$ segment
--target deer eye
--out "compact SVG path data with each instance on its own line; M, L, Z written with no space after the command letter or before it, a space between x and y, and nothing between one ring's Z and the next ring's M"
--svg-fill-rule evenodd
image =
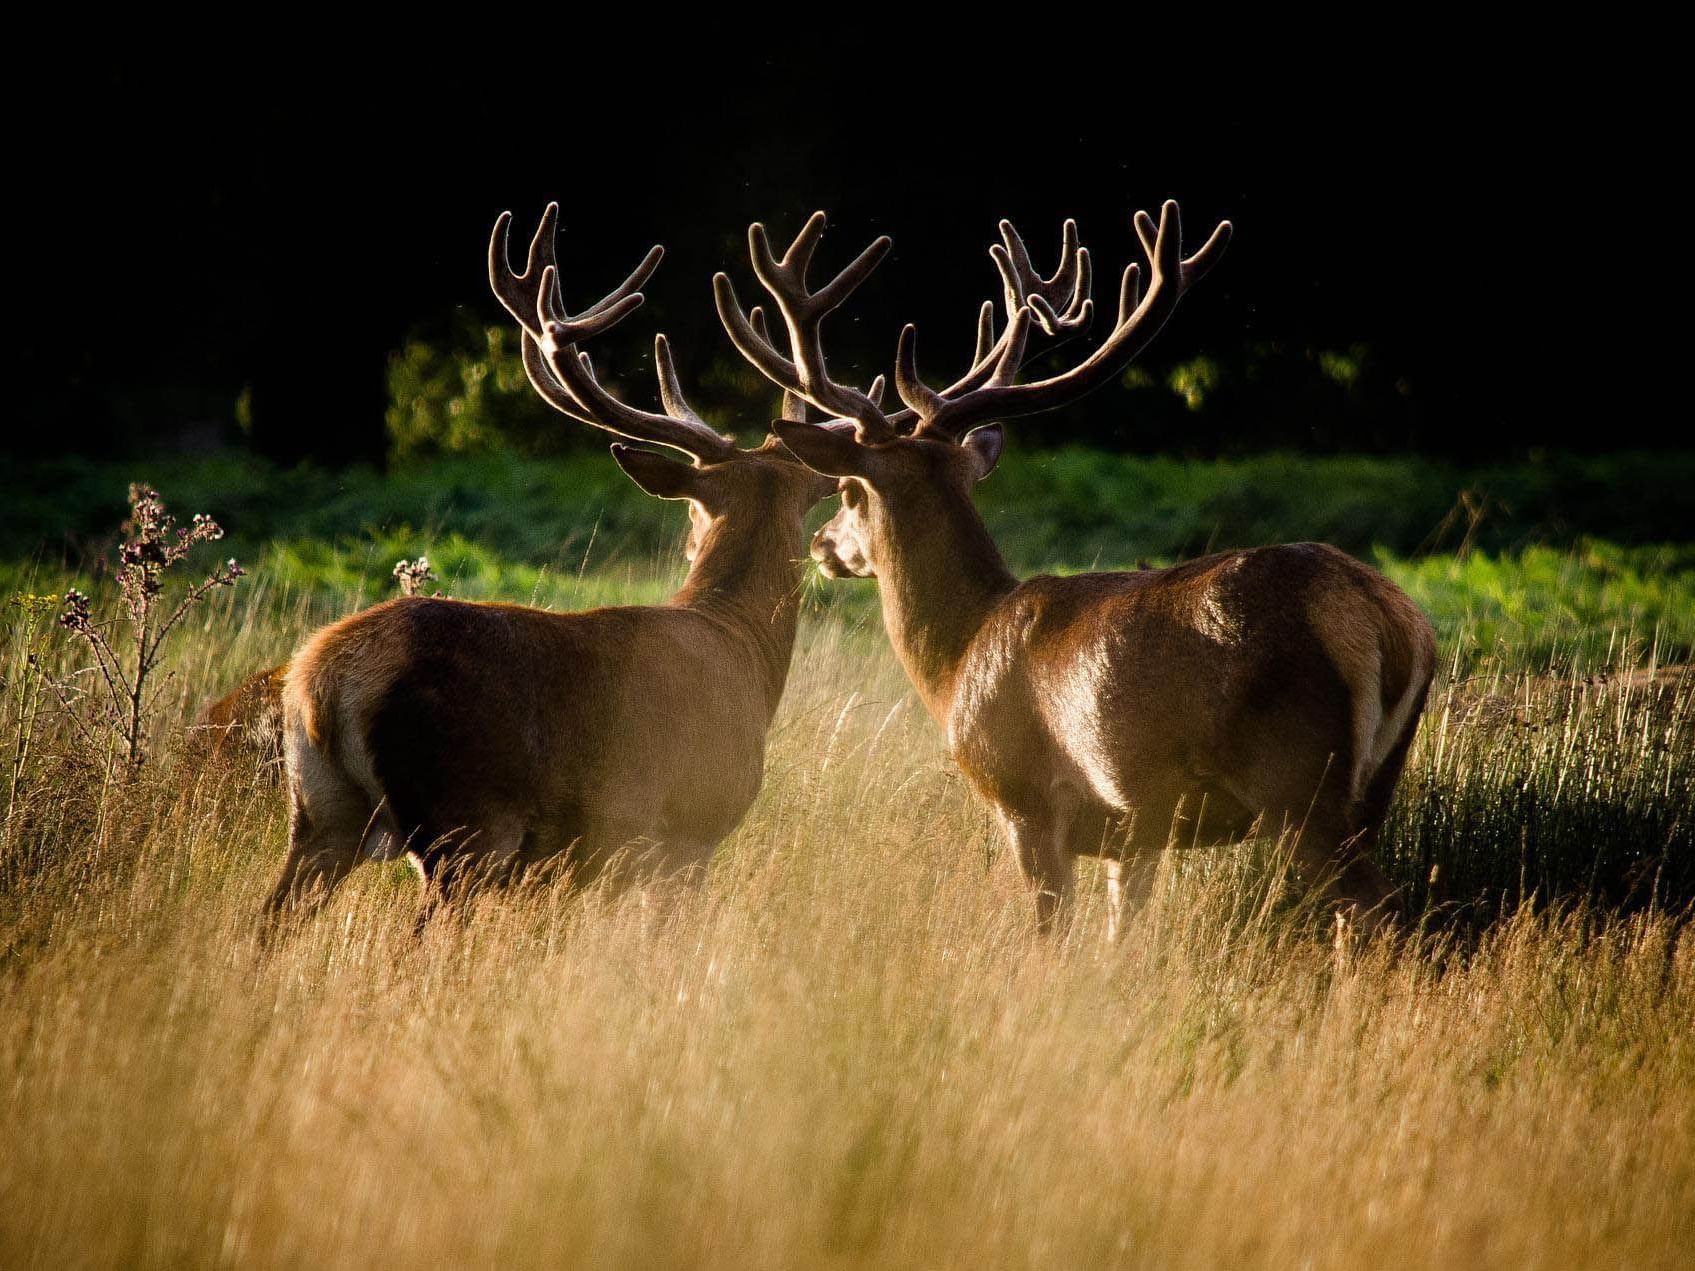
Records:
M848 509L853 510L861 506L864 500L864 492L858 482L850 480L842 480L840 492L843 506Z

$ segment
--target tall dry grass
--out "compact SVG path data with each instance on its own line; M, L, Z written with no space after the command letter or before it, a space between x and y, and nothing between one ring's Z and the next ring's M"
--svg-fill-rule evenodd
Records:
M1149 905L1115 948L1101 943L1100 892L1085 882L1079 923L1059 942L1034 938L1030 904L874 628L835 612L808 620L770 749L764 793L699 892L670 907L556 889L493 898L413 939L414 887L400 868L366 865L317 922L268 955L255 944L255 917L284 845L279 795L251 772L163 762L127 792L106 791L63 736L35 751L0 859L0 1265L98 1265L1097 1266L1666 1266L1686 1264L1695 1240L1695 941L1675 910L1638 892L1635 911L1536 902L1516 856L1445 894L1421 935L1339 955L1266 846L1172 857ZM1564 859L1592 823L1679 861L1689 853L1690 692L1532 679L1443 691L1389 836L1401 875L1513 844ZM321 613L301 595L220 600L175 662L177 716L280 653Z

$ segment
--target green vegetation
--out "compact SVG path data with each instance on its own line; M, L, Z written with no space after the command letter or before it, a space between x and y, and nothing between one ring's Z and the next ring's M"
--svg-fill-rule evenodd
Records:
M1695 485L1695 453L1549 457L1539 462L1469 469L1417 459L1317 458L1275 454L1218 463L1071 450L1010 452L978 495L997 537L1019 568L1084 567L1193 556L1215 549L1308 539L1331 542L1364 557L1380 547L1402 557L1468 549L1515 552L1532 545L1567 547L1587 536L1629 545L1695 540L1688 493ZM229 528L238 556L274 539L347 541L406 530L444 536L457 533L529 564L578 562L591 533L645 555L672 544L675 519L639 493L597 449L544 461L506 454L398 466L391 471L282 469L242 454L132 462L45 461L19 470L0 512L0 559L76 554L105 540L121 516L127 483L143 477L182 506L204 507Z
M1652 658L1656 662L1686 661L1695 647L1695 545L1626 548L1595 540L1583 540L1570 550L1531 546L1518 553L1427 556L1411 562L1378 552L1376 562L1433 617L1450 653L1467 661L1484 656L1498 665L1564 666L1595 669Z
M387 375L389 404L384 418L391 456L402 461L445 455L475 454L510 449L533 451L582 445L583 434L561 424L558 414L538 398L529 383L519 355L516 327L460 320L445 340L411 339L390 358Z
M1541 463L1467 471L1415 460L1315 459L1273 455L1226 464L1138 458L1074 450L1011 454L979 492L980 504L1013 566L1024 573L1159 564L1222 548L1307 539L1333 542L1382 567L1427 608L1464 669L1485 661L1531 667L1615 657L1621 640L1631 658L1684 659L1695 646L1695 549L1669 545L1691 540L1685 493L1695 486L1695 456L1556 457ZM394 472L283 470L237 455L146 464L148 479L180 505L206 509L230 530L229 553L251 561L275 584L371 599L389 593L394 560L427 552L450 595L516 599L559 608L613 602L623 594L655 599L674 570L682 513L645 497L598 451L541 462L505 455L399 467ZM0 585L24 591L62 590L62 559L83 579L111 544L129 474L115 465L60 463L33 470L0 514ZM863 618L876 608L869 584L828 588L828 602Z

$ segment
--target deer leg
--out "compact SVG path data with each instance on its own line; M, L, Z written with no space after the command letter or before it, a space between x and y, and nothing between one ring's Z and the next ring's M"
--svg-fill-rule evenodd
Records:
M1370 828L1364 825L1353 801L1337 790L1324 789L1300 817L1291 808L1284 811L1285 823L1299 826L1294 858L1302 873L1320 888L1320 893L1332 901L1347 926L1368 935L1388 919L1396 889L1369 854Z
M463 911L464 905L482 888L508 885L523 871L522 849L527 827L519 820L504 818L489 820L486 828L453 841L438 839L432 850L409 853L422 878L422 894L419 912L414 925L414 934L421 936L429 923L444 908Z
M417 872L419 880L419 908L414 924L414 938L421 938L443 903L440 884L432 864L420 851L409 851L406 857Z
M1331 893L1342 916L1349 926L1367 937L1393 920L1397 889L1362 846L1371 836L1366 829L1334 838L1327 852L1317 843L1315 849L1323 853L1323 864L1334 877Z
M273 939L285 914L302 923L315 914L359 862L359 846L364 827L330 827L317 831L302 818L297 818L297 830L279 878L264 906L261 931L261 940L267 944Z
M261 941L269 944L286 913L302 923L318 911L331 894L361 860L361 846L374 815L370 802L364 793L314 750L307 755L309 762L302 763L290 791L290 848L281 873L265 904L261 921Z
M698 890L704 886L708 875L710 861L716 848L716 842L676 841L667 842L657 855L649 876L659 887L683 890Z
M366 836L382 817L382 806L350 777L328 752L297 734L287 738L290 764L289 805L290 847L280 875L262 910L260 941L267 944L274 938L285 915L301 923L315 914L360 861Z
M1264 828L1275 833L1280 827L1295 832L1294 863L1320 894L1334 903L1343 917L1363 930L1373 929L1386 918L1395 890L1369 853L1371 835L1366 820L1369 801L1353 788L1353 763L1345 744L1330 752L1278 756L1274 749L1275 736L1254 737L1243 753L1242 761L1216 779L1249 815L1262 815ZM1340 723L1314 720L1315 731L1323 725L1339 733Z
M1050 814L1039 818L1010 814L1003 815L1003 826L1023 876L1035 892L1039 932L1045 935L1053 933L1057 924L1062 928L1069 919L1075 890L1074 871L1066 833L1068 817Z
M1374 850L1418 727L1422 699L1399 737L1376 772L1367 783L1361 802L1360 816L1364 829L1359 844L1360 851L1368 855Z
M1348 925L1367 935L1389 919L1396 890L1366 850L1372 836L1345 793L1327 782L1303 805L1294 799L1265 802L1268 826L1282 825L1296 829L1294 860L1301 873L1331 902Z
M1104 859L1107 884L1107 939L1114 942L1122 933L1125 923L1144 906L1151 893L1161 854L1169 847L1201 833L1197 821L1205 807L1205 798L1192 790L1144 789L1134 807L1116 814L1092 847Z
M1142 908L1150 895L1159 860L1158 852L1146 847L1132 850L1126 857L1107 857L1105 861L1107 882L1107 940L1112 943L1120 937L1124 924Z

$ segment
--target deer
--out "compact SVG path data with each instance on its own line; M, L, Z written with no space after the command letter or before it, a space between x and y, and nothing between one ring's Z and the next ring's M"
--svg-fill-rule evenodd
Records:
M1233 228L1223 221L1194 255L1184 257L1179 206L1168 200L1157 219L1138 211L1132 221L1149 266L1145 292L1139 262L1124 268L1113 329L1088 355L1047 378L1020 379L1033 348L1079 338L1093 318L1090 256L1066 221L1058 270L1043 279L1009 221L991 252L1005 290L1006 326L996 334L993 304L982 306L971 370L939 391L918 376L915 326L901 330L893 375L904 410L885 412L867 398L844 403L816 390L823 355L808 293L789 259L775 257L762 224L749 228L751 266L789 327L794 358L785 358L742 310L728 274L713 278L720 318L743 355L780 387L842 417L833 427L785 418L772 426L806 466L837 481L841 505L812 541L811 554L824 576L875 578L890 643L969 785L994 811L1035 902L1037 928L1047 934L1070 925L1078 856L1104 861L1109 941L1147 898L1164 848L1229 842L1274 828L1295 834L1294 862L1332 902L1338 925L1367 935L1392 920L1393 887L1371 856L1435 673L1435 639L1427 618L1383 575L1328 545L1300 543L1217 553L1163 568L1016 579L972 502L972 489L995 469L1004 444L1003 420L1064 407L1120 377L1223 254Z
M666 603L568 612L422 596L397 597L319 629L290 658L282 697L290 848L265 910L268 932L284 914L309 917L362 860L408 856L424 884L419 931L439 906L460 900L474 886L506 884L540 866L564 867L576 884L698 880L717 845L738 826L761 787L766 735L784 690L807 569L805 516L835 485L804 466L772 435L746 450L710 426L685 400L665 335L654 338L661 412L634 407L603 387L582 345L616 325L644 301L640 290L663 255L656 246L620 286L577 314L565 309L555 244L558 204L549 204L534 235L523 273L514 273L509 254L510 212L497 219L489 245L490 286L521 329L522 360L534 390L564 416L622 438L681 452L687 462L623 444L610 447L615 462L645 493L689 507L688 575ZM866 276L877 254L866 253L827 286L822 310L840 303ZM804 419L805 402L785 394L784 417ZM865 395L855 392L818 398L848 405Z
M252 762L263 776L274 782L279 774L282 751L282 696L287 670L286 662L249 674L233 689L206 707L191 728L189 753L199 763L228 764L238 759Z

